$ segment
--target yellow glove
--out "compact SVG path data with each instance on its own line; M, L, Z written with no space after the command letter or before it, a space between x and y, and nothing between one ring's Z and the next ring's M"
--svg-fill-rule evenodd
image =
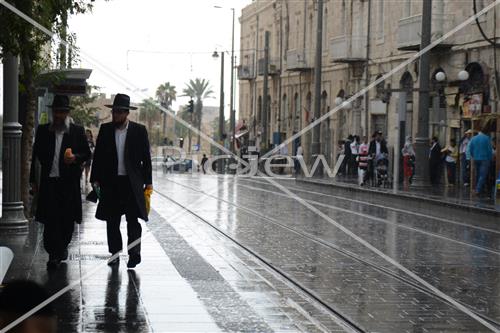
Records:
M146 189L144 190L144 194L146 209L148 216L150 212L151 202L151 196L153 192L153 190L151 189Z

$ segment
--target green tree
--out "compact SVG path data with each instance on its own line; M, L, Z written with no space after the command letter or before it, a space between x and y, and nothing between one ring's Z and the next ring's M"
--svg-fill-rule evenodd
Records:
M160 104L160 105L168 110L171 108L173 101L175 101L177 96L176 87L170 84L170 82L165 82L167 83L162 84L157 88L156 92L156 96L157 100ZM163 112L163 136L166 137L167 127L167 114Z
M83 96L72 97L71 102L71 106L74 108L71 112L71 116L75 123L82 126L86 128L93 125L98 126L99 121L97 118L97 113L100 108L92 104L98 99L98 95L93 93L93 89L98 91L98 88L93 86L87 86L87 94Z
M201 128L203 104L203 101L213 95L213 90L211 89L209 80L202 79L196 78L195 81L191 80L187 83L185 88L183 90L183 96L187 96L195 99L194 111L193 118L193 123L200 132ZM198 133L197 140L197 144L200 145L200 136Z
M153 123L160 121L160 110L156 104L155 100L151 98L143 100L139 107L139 119L146 124L146 126L150 135L150 139L154 140L152 134L156 132L153 127Z
M36 80L39 74L48 68L52 61L50 53L44 52L44 48L50 45L51 37L39 30L4 6L0 4L0 20L2 28L0 30L0 59L6 53L19 56L21 68L20 81L20 98L23 102L24 109L20 111L19 121L23 125L21 145L21 160L26 162L21 165L21 194L26 213L29 214L29 173L33 139L35 111L37 107ZM92 7L92 0L68 0L64 1L44 0L7 0L6 2L15 6L19 10L46 28L61 36L66 36L67 14L80 14L90 11Z

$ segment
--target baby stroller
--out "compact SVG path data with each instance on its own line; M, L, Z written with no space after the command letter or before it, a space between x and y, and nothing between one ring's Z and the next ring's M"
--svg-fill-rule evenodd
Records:
M388 166L389 162L387 156L385 155L377 160L376 159L375 166L375 182L376 186L382 186L386 188L390 186L389 181L388 170Z

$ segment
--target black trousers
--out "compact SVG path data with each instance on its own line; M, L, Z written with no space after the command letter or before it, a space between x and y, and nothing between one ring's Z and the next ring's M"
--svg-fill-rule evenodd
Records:
M71 241L74 229L74 223L71 212L67 212L65 208L70 207L69 201L71 199L66 195L65 186L67 185L58 178L49 178L47 195L51 198L51 206L49 210L51 217L44 225L43 238L44 247L48 254L50 259L60 259Z
M127 226L127 235L128 239L127 244L129 245L137 240L141 238L142 228L138 220L138 212L137 205L128 176L118 176L114 185L115 187L113 191L116 197L114 199L117 203L117 210L114 215L110 220L107 220L107 229L108 249L111 254L117 253L123 249L123 243L120 228L122 214L126 216ZM139 241L136 245L128 250L129 255L132 254L140 254L141 245Z

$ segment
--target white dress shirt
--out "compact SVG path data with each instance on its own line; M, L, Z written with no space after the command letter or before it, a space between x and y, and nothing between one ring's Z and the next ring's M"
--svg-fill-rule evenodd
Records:
M49 177L54 178L60 177L59 163L61 147L65 131L56 131L55 134L55 148L53 161L51 170L49 176Z
M123 129L115 129L115 139L117 152L118 162L118 174L119 176L123 176L127 175L127 173L125 165L125 144L129 123L127 120L127 126Z

